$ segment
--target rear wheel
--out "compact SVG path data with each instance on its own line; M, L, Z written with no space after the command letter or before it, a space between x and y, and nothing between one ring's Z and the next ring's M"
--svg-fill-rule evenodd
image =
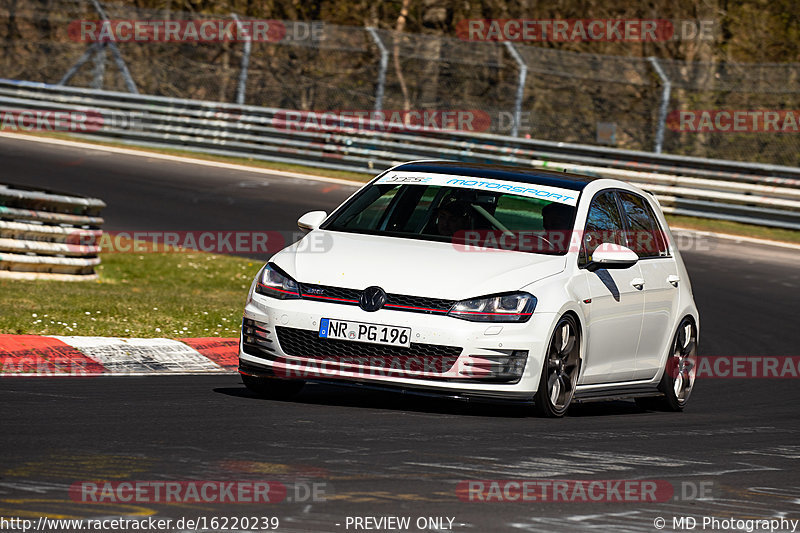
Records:
M284 380L251 376L242 374L241 377L243 382L247 389L262 397L272 399L290 399L300 392L305 383L300 380Z
M572 400L577 384L580 367L580 341L579 332L576 320L572 315L565 315L559 319L550 342L545 359L538 390L535 397L535 406L539 415L546 417L560 417L565 414Z
M680 324L674 338L670 354L667 360L663 376L658 388L665 396L656 398L640 398L635 401L641 408L671 411L682 411L686 405L692 392L696 376L697 356L697 330L691 317L685 317Z

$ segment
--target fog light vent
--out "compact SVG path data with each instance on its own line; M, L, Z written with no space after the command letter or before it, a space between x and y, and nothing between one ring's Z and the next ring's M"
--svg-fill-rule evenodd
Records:
M494 353L489 354L471 355L459 363L459 375L467 379L501 382L519 381L524 372L528 354L528 350L493 350Z

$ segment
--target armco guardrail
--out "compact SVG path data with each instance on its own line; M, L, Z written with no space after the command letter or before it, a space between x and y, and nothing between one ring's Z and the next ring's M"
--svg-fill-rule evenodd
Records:
M317 167L371 173L403 161L431 158L491 163L505 163L528 167L557 169L621 179L638 184L656 195L667 213L721 219L791 229L800 229L800 168L753 163L683 157L450 130L416 131L396 128L396 124L373 122L357 124L354 119L337 118L337 128L315 127L287 119L294 111L281 109L93 90L10 80L0 80L0 110L4 113L20 113L25 110L78 112L85 114L83 127L71 133L84 137L159 148L178 148L183 150L269 161L306 164Z
M99 214L105 203L98 199L41 191L19 186L0 184L0 278L23 279L91 280L98 279L94 268L100 263L98 242L102 232L100 228L103 222Z

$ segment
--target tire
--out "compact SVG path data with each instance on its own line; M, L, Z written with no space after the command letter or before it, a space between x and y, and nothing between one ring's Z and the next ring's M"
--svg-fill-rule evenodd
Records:
M564 315L558 321L548 347L543 365L539 386L534 401L537 414L544 417L562 417L566 413L574 395L580 370L581 361L580 354L580 331L575 318L571 315Z
M247 389L261 397L271 399L290 399L298 394L306 382L299 380L285 380L270 378L255 377L242 374L241 378Z
M697 357L697 329L691 317L684 317L680 324L672 342L670 354L667 359L664 372L658 388L664 395L660 397L646 398L637 398L636 403L641 409L681 412L685 407L693 390L696 375Z

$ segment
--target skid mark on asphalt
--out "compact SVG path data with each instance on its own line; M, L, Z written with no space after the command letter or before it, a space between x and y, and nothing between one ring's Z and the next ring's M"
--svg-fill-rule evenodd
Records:
M69 484L21 480L19 481L0 481L0 495L4 495L9 494L15 491L19 491L27 493L44 494L53 491L60 491L66 493L69 488Z
M758 486L743 488L726 486L727 493L743 501L764 500L772 500L774 506L800 506L800 487L796 486L779 488L764 486Z
M734 453L744 455L758 455L776 457L791 459L800 459L800 446L794 445L785 445L770 448L766 448L749 450L743 450L734 452Z
M85 513L71 514L79 508L65 508L65 501L57 499L35 498L23 498L21 499L0 499L0 516L11 516L23 518L37 518L43 516L58 519L80 519L85 517ZM116 517L127 515L133 517L151 516L157 513L154 509L128 504L107 504L93 503L92 512L105 511L104 515ZM87 511L85 504L80 510Z
M316 477L326 477L330 474L326 469L315 467L310 465L296 464L275 463L259 461L239 460L223 460L218 463L219 468L226 472L238 472L254 474L268 474L282 476L289 476L297 478Z
M53 453L42 459L30 461L3 471L0 477L0 515L28 517L48 516L54 518L79 518L86 515L87 505L71 501L69 497L69 488L71 484L79 481L99 479L108 480L123 480L148 471L152 465L151 461L143 457L122 455L84 454L66 455L62 453ZM94 505L100 505L100 510L115 514L133 514L152 515L154 511L144 507L121 503L105 504L92 504L91 510L98 510Z
M42 459L30 461L2 472L3 478L11 477L31 479L42 478L68 480L70 484L75 481L89 479L129 479L135 474L147 472L153 463L149 459L138 456L121 455L77 454L70 455L59 453L54 453Z
M371 504L401 502L454 502L454 494L447 498L436 498L429 495L414 493L397 493L386 491L350 491L348 492L341 492L327 497L327 501L345 501L349 503L360 504L370 503Z
M79 400L83 400L86 398L82 396L73 396L64 394L46 393L37 392L21 390L17 389L3 389L0 393L10 394L14 395L41 396L55 398L75 399Z
M511 464L497 459L466 457L469 462L406 462L405 465L420 466L433 470L447 470L483 478L489 475L530 478L535 477L547 478L571 475L587 475L612 472L627 472L640 467L667 468L688 468L697 469L700 465L707 466L713 463L666 456L643 455L596 451L574 451L532 459L524 459Z
M656 530L654 526L654 518L659 517L665 518L668 528L664 530L672 531L672 517L695 517L700 531L703 516L711 516L720 518L759 519L766 519L789 515L794 516L797 512L797 506L783 504L767 498L756 500L748 498L724 498L716 496L712 499L672 502L635 508L628 511L591 513L586 510L587 504L580 504L580 512L576 514L569 514L569 506L576 504L565 504L556 508L543 506L538 508L541 512L522 520L517 520L507 524L508 527L531 533L547 533L572 532L577 529L584 530L609 531L625 533L651 533ZM776 505L781 505L783 509L776 509Z

